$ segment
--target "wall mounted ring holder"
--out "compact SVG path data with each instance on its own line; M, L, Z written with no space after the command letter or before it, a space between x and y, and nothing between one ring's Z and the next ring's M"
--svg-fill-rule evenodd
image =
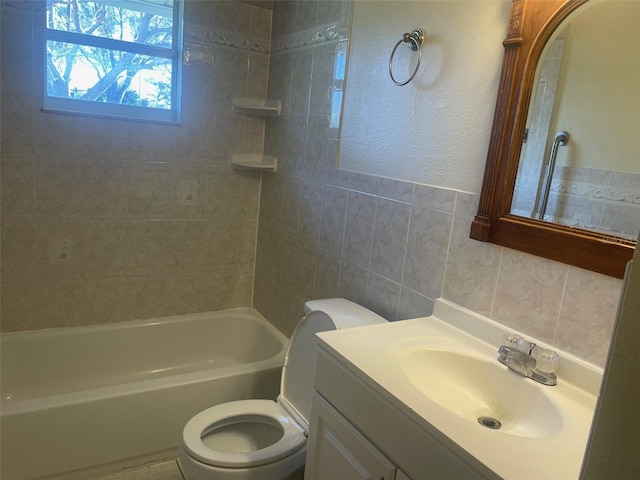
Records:
M413 80L420 66L422 58L422 52L421 48L424 42L425 36L425 31L421 28L417 28L410 32L404 33L402 37L394 47L390 56L389 63L389 73L391 78L395 85L400 86L406 85ZM397 81L393 74L393 60L398 47L404 43L408 43L411 50L414 51L418 51L418 60L415 69L409 79L404 82Z

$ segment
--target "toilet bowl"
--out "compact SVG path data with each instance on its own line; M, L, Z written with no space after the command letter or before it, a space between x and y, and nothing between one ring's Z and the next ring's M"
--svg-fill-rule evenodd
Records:
M315 334L319 332L387 322L383 318L361 306L344 299L325 299L305 302L305 314L292 335L287 351L281 379L281 391L276 401L255 399L229 402L211 407L194 416L184 427L180 456L180 461L184 475L189 480L290 480L303 478L315 366Z

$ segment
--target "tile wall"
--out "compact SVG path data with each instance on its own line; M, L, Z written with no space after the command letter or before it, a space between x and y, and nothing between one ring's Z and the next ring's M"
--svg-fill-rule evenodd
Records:
M257 252L254 306L283 332L290 335L301 315L304 300L342 295L358 302L392 320L430 315L434 299L441 296L599 365L604 365L621 286L619 280L468 238L469 227L476 210L477 195L348 172L335 169L337 131L332 123L332 97L339 88L339 67L345 47L349 17L348 2L302 1L276 3L273 15L273 48L269 79L269 97L283 100L284 115L267 121L264 152L279 157L279 173L263 177Z
M545 218L546 220L596 231L606 234L636 239L640 228L640 173L620 172L593 168L566 166L557 166L553 175ZM540 175L536 177L522 178L523 182L528 182L529 186L524 202L514 203L514 213L530 216L531 208L535 203L536 189Z
M579 226L609 234L621 236L636 240L640 229L640 173L620 172L589 168L562 166L557 169L552 182L548 213L560 221L571 222L579 221Z
M2 278L2 332L100 323L251 305L260 180L259 174L234 172L229 165L232 151L260 152L263 144L264 120L238 115L231 110L233 95L265 96L272 11L244 3L187 0L185 10L185 49L189 57L184 69L182 126L176 126L40 113L42 61L34 22L43 2L2 2Z
M30 22L34 3L22 2L19 10L2 3L2 331L9 331L94 323L224 308L250 304L260 177L233 171L228 164L232 151L258 152L262 148L263 120L233 114L230 99L237 94L261 95L269 74L269 97L283 101L283 116L267 120L263 150L279 159L279 173L263 175L253 305L280 329L289 335L301 315L304 300L340 295L357 301L393 320L430 314L435 298L442 296L598 364L605 362L621 281L467 238L476 203L476 195L336 170L337 116L350 12L348 0L275 2L271 53L268 57L270 11L247 3L190 1L185 4L189 61L184 74L184 122L179 127L40 114L37 51L33 47ZM179 195L186 182L197 185L196 201L184 202Z

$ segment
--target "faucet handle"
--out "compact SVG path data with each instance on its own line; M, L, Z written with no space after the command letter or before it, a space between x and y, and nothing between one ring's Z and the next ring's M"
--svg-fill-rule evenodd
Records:
M525 338L518 335L506 333L503 337L504 344L514 349L529 355L536 344L528 342Z
M540 347L535 346L532 352L532 355L536 361L536 365L535 367L539 372L549 374L553 374L556 372L559 360L559 355L554 351Z

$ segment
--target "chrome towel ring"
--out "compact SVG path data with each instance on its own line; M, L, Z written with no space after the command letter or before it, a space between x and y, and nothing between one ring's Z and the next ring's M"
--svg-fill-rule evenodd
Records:
M421 28L416 28L410 33L404 33L402 37L395 46L392 51L389 61L389 73L391 78L395 85L400 86L404 86L413 80L420 66L422 57L422 52L421 48L425 37L425 31ZM409 43L409 46L412 51L418 51L418 61L415 70L408 80L402 83L397 81L394 76L392 67L393 59L397 49L403 43Z

